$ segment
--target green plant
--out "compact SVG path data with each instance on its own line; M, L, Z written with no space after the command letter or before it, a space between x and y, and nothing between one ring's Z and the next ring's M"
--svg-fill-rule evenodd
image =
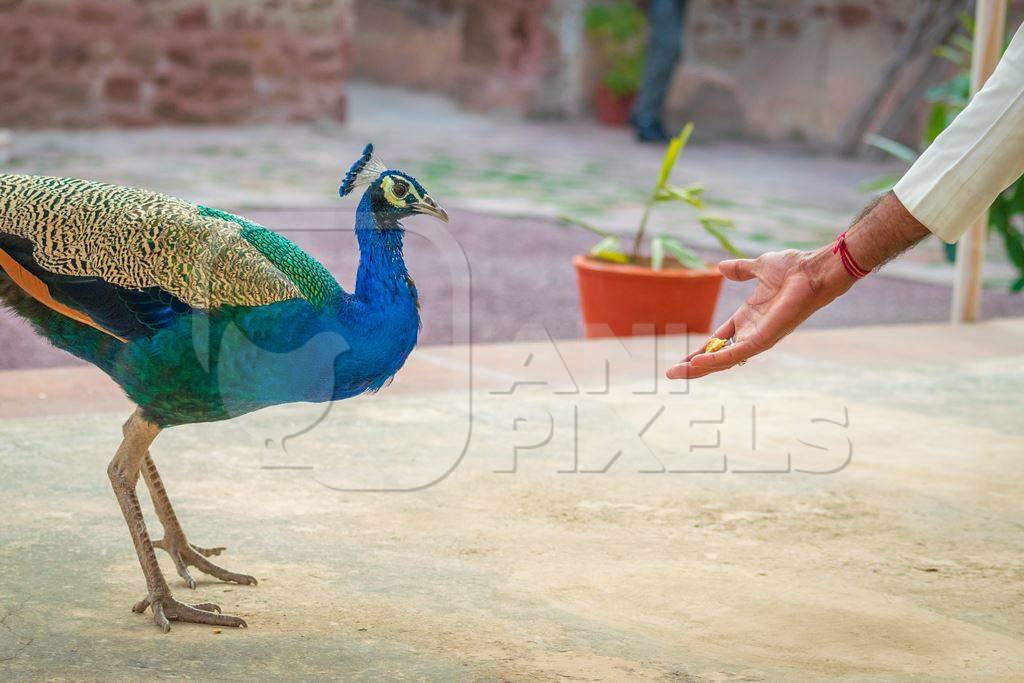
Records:
M688 123L677 137L673 138L666 151L655 186L645 202L642 216L628 253L624 248L620 236L570 216L560 216L561 222L595 233L603 239L589 251L592 257L621 264L642 262L641 250L647 235L647 227L652 210L656 204L667 202L682 202L698 212L697 221L705 231L716 239L724 250L737 257L743 257L743 253L732 244L725 232L735 224L729 219L704 213L705 205L701 198L705 188L699 184L677 186L669 183L672 172L693 130L693 123ZM676 236L660 234L650 238L649 251L652 270L661 270L664 266L666 255L674 256L684 267L692 269L706 269L706 265L698 255L686 246Z
M604 69L603 82L615 95L624 96L637 92L641 81L645 60L644 55L647 24L646 15L630 0L621 0L617 2L593 4L586 11L584 18L585 29L600 54Z
M925 96L930 105L920 147L922 151L934 142L966 106L970 98L970 76L969 67L973 50L973 22L970 16L964 14L960 20L965 33L955 33L949 42L936 48L935 54L954 63L961 68L950 80L931 89ZM1001 237L1008 257L1019 274L1009 288L1014 292L1024 291L1024 235L1020 227L1024 222L1024 177L997 196L989 210L988 219L989 228ZM910 164L914 163L920 155L919 151L891 139L876 135L869 135L864 139L866 143ZM866 192L885 192L891 189L899 179L899 175L888 174L867 182L860 189ZM952 260L955 255L955 245L946 245L946 258Z

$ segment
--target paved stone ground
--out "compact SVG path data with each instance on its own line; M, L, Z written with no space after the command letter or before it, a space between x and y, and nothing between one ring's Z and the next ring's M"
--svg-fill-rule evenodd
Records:
M217 602L250 621L246 631L177 624L167 636L129 608L145 588L105 472L129 406L95 369L0 372L0 680L565 680L808 681L1016 680L1024 666L1024 618L1020 609L1024 429L1020 425L1024 323L992 321L972 327L910 326L801 331L742 370L683 386L654 382L686 340L640 341L626 353L614 342L480 346L472 354L463 346L421 347L388 391L335 406L323 421L317 406L281 407L222 424L172 429L152 449L185 527L195 543L229 545L222 564L256 574L261 585L241 588L204 580L192 594L161 558L178 598ZM419 492L378 493L337 490L423 487ZM547 381L506 393L514 381ZM606 389L603 360L611 361L611 386Z

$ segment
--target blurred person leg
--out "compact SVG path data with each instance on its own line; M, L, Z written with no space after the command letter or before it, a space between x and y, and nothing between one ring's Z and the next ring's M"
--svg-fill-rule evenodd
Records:
M646 142L665 142L670 138L663 127L662 116L665 101L674 71L682 52L683 25L686 0L649 0L648 11L650 34L645 69L640 89L633 111L632 122L639 141Z

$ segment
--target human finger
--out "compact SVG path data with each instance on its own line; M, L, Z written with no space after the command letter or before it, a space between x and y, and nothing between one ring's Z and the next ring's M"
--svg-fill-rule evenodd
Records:
M746 281L758 277L757 268L757 261L750 259L733 259L720 262L718 268L722 275L730 280L737 281Z

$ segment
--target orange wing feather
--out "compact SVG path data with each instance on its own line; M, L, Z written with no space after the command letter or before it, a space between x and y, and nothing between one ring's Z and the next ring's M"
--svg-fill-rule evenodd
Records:
M85 314L75 310L55 300L51 294L46 284L15 261L15 260L0 248L0 266L17 285L29 295L47 307L67 317L94 328L127 344L127 340L105 329Z

